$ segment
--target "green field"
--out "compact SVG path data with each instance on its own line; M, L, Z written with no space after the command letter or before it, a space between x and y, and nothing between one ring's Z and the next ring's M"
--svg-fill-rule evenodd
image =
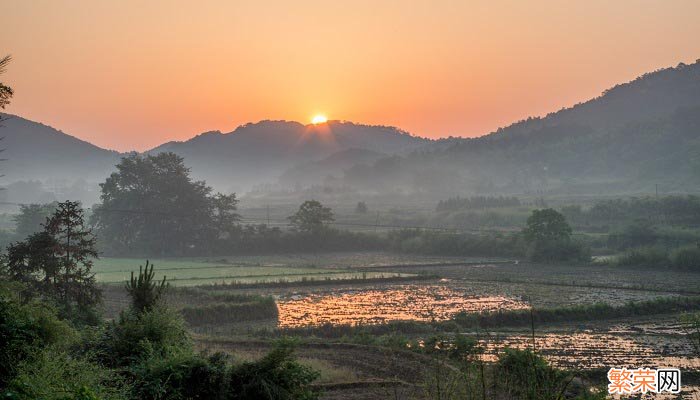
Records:
M155 259L151 261L155 267L156 276L159 280L164 276L174 285L183 286L241 283L276 282L284 281L291 282L306 280L330 280L372 278L401 276L408 275L394 272L360 272L344 268L340 268L335 265L330 268L320 268L307 260L296 258L297 262L291 265L281 265L275 259L250 258L230 260L226 259L210 260L203 258L179 258L177 259ZM121 283L128 280L132 271L138 271L139 265L144 265L145 261L141 259L119 258L102 258L95 261L94 270L98 281L104 283Z

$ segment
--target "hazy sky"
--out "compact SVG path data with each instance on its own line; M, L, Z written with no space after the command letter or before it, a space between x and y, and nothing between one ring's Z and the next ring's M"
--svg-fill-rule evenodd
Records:
M423 136L477 136L531 115L541 115L592 97L613 84L630 80L642 73L700 59L700 1L587 0L583 1L436 1L204 1L0 1L3 22L0 31L0 53L12 54L15 59L2 79L17 91L9 112L48 124L104 147L122 150L149 148L168 140L182 140L208 130L228 131L243 123L265 119L309 120L316 114L363 123L394 125Z

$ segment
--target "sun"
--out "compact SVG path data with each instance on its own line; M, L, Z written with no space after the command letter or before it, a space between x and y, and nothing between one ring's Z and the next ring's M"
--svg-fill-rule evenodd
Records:
M312 118L311 122L316 125L318 124L322 124L327 122L327 117L324 115L322 115L318 114L320 115L316 115Z

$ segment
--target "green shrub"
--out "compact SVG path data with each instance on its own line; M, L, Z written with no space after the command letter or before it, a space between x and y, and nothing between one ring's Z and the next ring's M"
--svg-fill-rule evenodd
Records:
M643 221L637 221L627 225L619 232L612 233L608 237L608 246L612 248L621 249L619 250L635 247L650 246L655 245L658 239L658 235L654 228L650 223Z
M65 322L59 320L54 309L44 303L34 302L26 304L21 304L14 300L11 294L5 293L0 296L0 388L16 375L17 365L27 358L32 352L50 345L68 345L77 336L74 330Z
M625 253L615 258L613 262L616 266L632 266L655 267L669 267L670 262L667 251L657 247L641 247L626 251Z
M35 353L17 365L17 376L9 383L8 388L3 395L6 399L25 400L116 400L127 399L128 387L118 377L114 372L84 358L77 358L66 352L55 348L49 348Z
M696 271L700 271L700 247L694 246L696 247L686 247L677 249L672 252L670 257L670 261L673 268Z
M296 361L293 355L293 347L287 342L281 342L273 350L260 360L253 362L246 362L233 368L230 375L229 385L230 389L225 399L230 400L309 400L318 399L318 394L308 385L318 378L319 374L310 368L302 365Z
M226 356L218 354L207 358L193 353L187 350L171 349L172 351L162 354L152 354L130 368L130 372L135 379L132 397L138 399L150 400L205 399L224 399L227 392L227 379L228 365Z
M564 240L550 239L548 240L541 240L533 241L528 248L527 253L527 258L533 261L546 263L567 261L580 262L589 262L591 257L590 251L587 247L577 241L569 240Z
M405 253L450 255L499 257L510 256L523 256L524 248L520 235L504 234L481 235L477 234L461 234L425 231L418 229L402 229L388 233L389 249Z
M155 279L154 265L149 263L146 259L145 269L139 265L139 274L135 278L134 271L131 272L130 280L126 283L126 290L132 301L132 309L138 312L148 311L157 305L168 287L165 275L160 282Z
M129 312L123 312L120 316L118 321L112 323L106 328L100 344L100 355L106 364L112 366L125 366L139 361L145 356L155 353L160 353L172 348L186 348L191 349L192 344L185 328L184 323L180 315L164 307L154 307L153 309L141 313Z
M550 366L544 358L529 350L506 349L499 359L496 365L498 380L497 384L503 392L507 392L510 398L515 398L532 400L561 399L571 381L571 377L568 373Z

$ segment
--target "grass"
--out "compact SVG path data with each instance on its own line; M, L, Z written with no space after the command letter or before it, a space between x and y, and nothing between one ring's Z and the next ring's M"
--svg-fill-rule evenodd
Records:
M202 258L180 258L178 259L159 259L151 260L154 265L157 279L167 276L168 281L177 286L211 285L216 284L251 284L267 282L290 282L312 280L333 280L385 278L406 275L398 273L386 272L355 272L349 269L335 268L321 268L311 265L302 266L240 264L224 259L212 261ZM146 260L123 258L102 258L95 262L94 270L98 281L102 283L121 283L127 281L132 271L137 271L139 266L144 264Z
M191 326L195 326L211 324L219 324L270 319L276 319L278 315L278 310L275 302L272 297L262 297L250 296L250 298L240 302L222 302L210 304L203 306L187 306L179 310L187 323Z

